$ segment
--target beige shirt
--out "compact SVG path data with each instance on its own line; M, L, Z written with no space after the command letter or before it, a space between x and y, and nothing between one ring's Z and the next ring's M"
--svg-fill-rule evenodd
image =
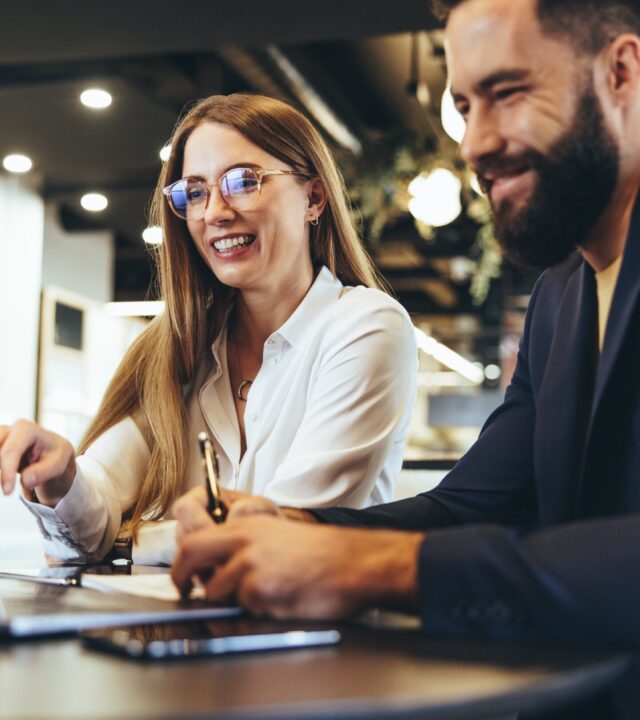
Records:
M608 318L615 289L622 261L622 255L605 269L595 274L595 278L597 287L598 304L599 338L599 348L602 352Z

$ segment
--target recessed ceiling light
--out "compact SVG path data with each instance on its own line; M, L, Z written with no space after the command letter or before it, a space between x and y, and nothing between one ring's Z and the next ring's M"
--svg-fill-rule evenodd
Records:
M108 205L108 199L103 195L99 193L89 193L82 196L80 201L83 208L88 211L93 212L99 212L105 209Z
M160 150L159 155L162 161L165 162L169 159L172 147L171 143L168 143Z
M7 171L15 173L25 173L32 169L32 162L30 158L22 154L10 154L5 157L3 161L3 166Z
M143 231L142 236L144 242L150 245L160 245L163 240L163 236L161 227L157 226L149 226Z
M82 92L80 99L84 105L93 109L103 109L111 105L112 101L112 97L111 94L104 90L99 88L90 88Z

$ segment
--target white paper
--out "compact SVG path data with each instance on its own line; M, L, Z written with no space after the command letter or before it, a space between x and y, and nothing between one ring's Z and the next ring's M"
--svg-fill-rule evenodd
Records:
M81 582L82 587L96 590L107 593L123 593L171 601L181 600L179 592L173 583L168 573L154 573L152 574L115 575L105 575L83 574ZM189 597L196 598L204 598L204 589L196 586Z

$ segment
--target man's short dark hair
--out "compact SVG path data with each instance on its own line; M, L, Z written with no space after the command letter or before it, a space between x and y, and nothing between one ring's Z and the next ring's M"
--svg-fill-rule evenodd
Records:
M630 32L640 36L640 0L537 0L537 13L543 32L567 38L580 53L596 54L609 42L621 33ZM431 10L437 18L446 21L451 11L458 6L471 0L430 0Z

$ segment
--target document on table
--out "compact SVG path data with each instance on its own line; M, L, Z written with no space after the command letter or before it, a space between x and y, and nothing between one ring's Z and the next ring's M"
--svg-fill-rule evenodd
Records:
M120 575L101 575L84 573L81 579L81 587L108 593L124 593L138 596L154 598L162 600L177 601L181 599L179 592L173 583L169 573ZM195 587L191 594L191 599L199 599L204 598L204 589Z
M168 573L157 574L107 575L83 573L79 585L64 585L64 578L35 578L28 573L12 574L6 572L0 574L0 639L71 633L88 629L141 624L211 620L239 615L243 611L235 606L220 607L198 598L181 599Z

